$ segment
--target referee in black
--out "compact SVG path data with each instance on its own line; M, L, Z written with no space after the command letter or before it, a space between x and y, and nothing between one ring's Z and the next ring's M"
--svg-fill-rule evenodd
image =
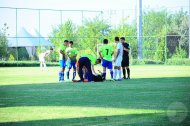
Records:
M129 44L125 42L125 38L123 37L121 37L120 40L122 42L124 51L123 52L122 66L123 74L123 79L127 79L130 79L130 75L129 62L129 53L130 49ZM127 74L128 74L127 78L126 77L126 71L127 69Z

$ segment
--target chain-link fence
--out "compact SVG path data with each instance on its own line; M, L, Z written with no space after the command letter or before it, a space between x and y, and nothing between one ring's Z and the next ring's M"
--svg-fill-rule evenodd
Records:
M77 10L63 10L41 9L18 8L0 7L0 19L1 17L0 26L2 27L1 34L1 44L6 38L8 43L4 47L2 43L0 48L8 47L8 49L2 50L1 48L1 60L38 60L38 53L52 47L57 48L56 41L61 43L65 39L70 39L75 41L79 50L87 48L92 50L96 54L98 44L105 38L109 38L109 41L113 42L114 36L125 37L131 48L131 59L137 59L138 51L137 22L136 24L137 16L137 9L119 10L99 11ZM152 61L165 63L167 59L174 58L188 58L189 42L189 6L185 7L165 8L145 9L143 11L143 49L143 59ZM73 23L68 25L72 28L72 35L65 25L65 24L69 20ZM66 30L63 35L57 35L61 28ZM55 55L51 55L48 60L55 61Z

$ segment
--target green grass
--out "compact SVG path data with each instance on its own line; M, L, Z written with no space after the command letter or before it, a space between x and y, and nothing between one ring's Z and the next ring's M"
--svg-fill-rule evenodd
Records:
M0 68L0 125L32 125L36 126L47 125L57 126L64 125L68 126L77 125L83 125L105 126L110 125L114 126L119 125L184 125L190 125L190 117L189 113L190 107L190 66L165 66L150 65L146 66L132 66L131 69L132 79L119 82L111 82L109 81L101 83L57 83L57 75L58 67L49 67L48 71L44 72L40 71L39 68L34 67L8 68Z

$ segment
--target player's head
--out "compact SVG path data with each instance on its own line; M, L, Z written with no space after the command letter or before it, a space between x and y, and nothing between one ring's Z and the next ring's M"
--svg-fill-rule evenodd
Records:
M69 41L68 40L64 40L64 45L67 46Z
M73 41L69 41L68 44L69 47L72 47L73 45Z
M123 44L125 42L125 38L123 37L121 37L120 40Z
M103 44L108 44L108 39L104 39L103 42Z
M53 52L53 48L51 46L49 50L51 51L49 52Z
M116 43L119 42L119 37L115 37L115 41Z
M101 59L99 57L96 61L96 64L100 64L101 63Z

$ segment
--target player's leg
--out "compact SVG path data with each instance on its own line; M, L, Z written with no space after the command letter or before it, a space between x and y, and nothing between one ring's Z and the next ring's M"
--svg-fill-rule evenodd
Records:
M121 70L121 66L122 58L118 58L116 61L117 71L118 76L118 80L119 80L123 79L121 77L121 72L122 74Z
M113 77L114 80L118 79L117 78L117 71L118 67L116 66L114 66Z
M107 66L110 71L111 79L113 79L113 69L112 62L110 60L108 63L108 66Z
M73 76L72 80L74 80L76 76L76 62L72 62L73 72Z
M90 60L88 60L85 62L85 66L87 70L87 74L88 80L89 82L93 81L93 77L92 73L91 64Z
M126 79L126 65L124 64L126 64L123 58L121 65L122 66L123 78L124 79Z
M59 72L59 81L64 81L64 74L66 63L65 65L66 61L64 60L60 60L59 63L60 61L60 66L61 70Z
M44 59L43 64L44 71L46 68L46 63Z
M67 73L67 79L69 80L70 71L72 67L72 65L70 61L68 61L67 64L67 70L66 75Z
M127 62L126 66L127 65L126 69L127 67L127 72L128 76L127 79L130 79L130 71L129 64L129 60L128 58Z
M107 61L103 59L102 62L103 74L102 74L105 79L106 79L106 71Z

